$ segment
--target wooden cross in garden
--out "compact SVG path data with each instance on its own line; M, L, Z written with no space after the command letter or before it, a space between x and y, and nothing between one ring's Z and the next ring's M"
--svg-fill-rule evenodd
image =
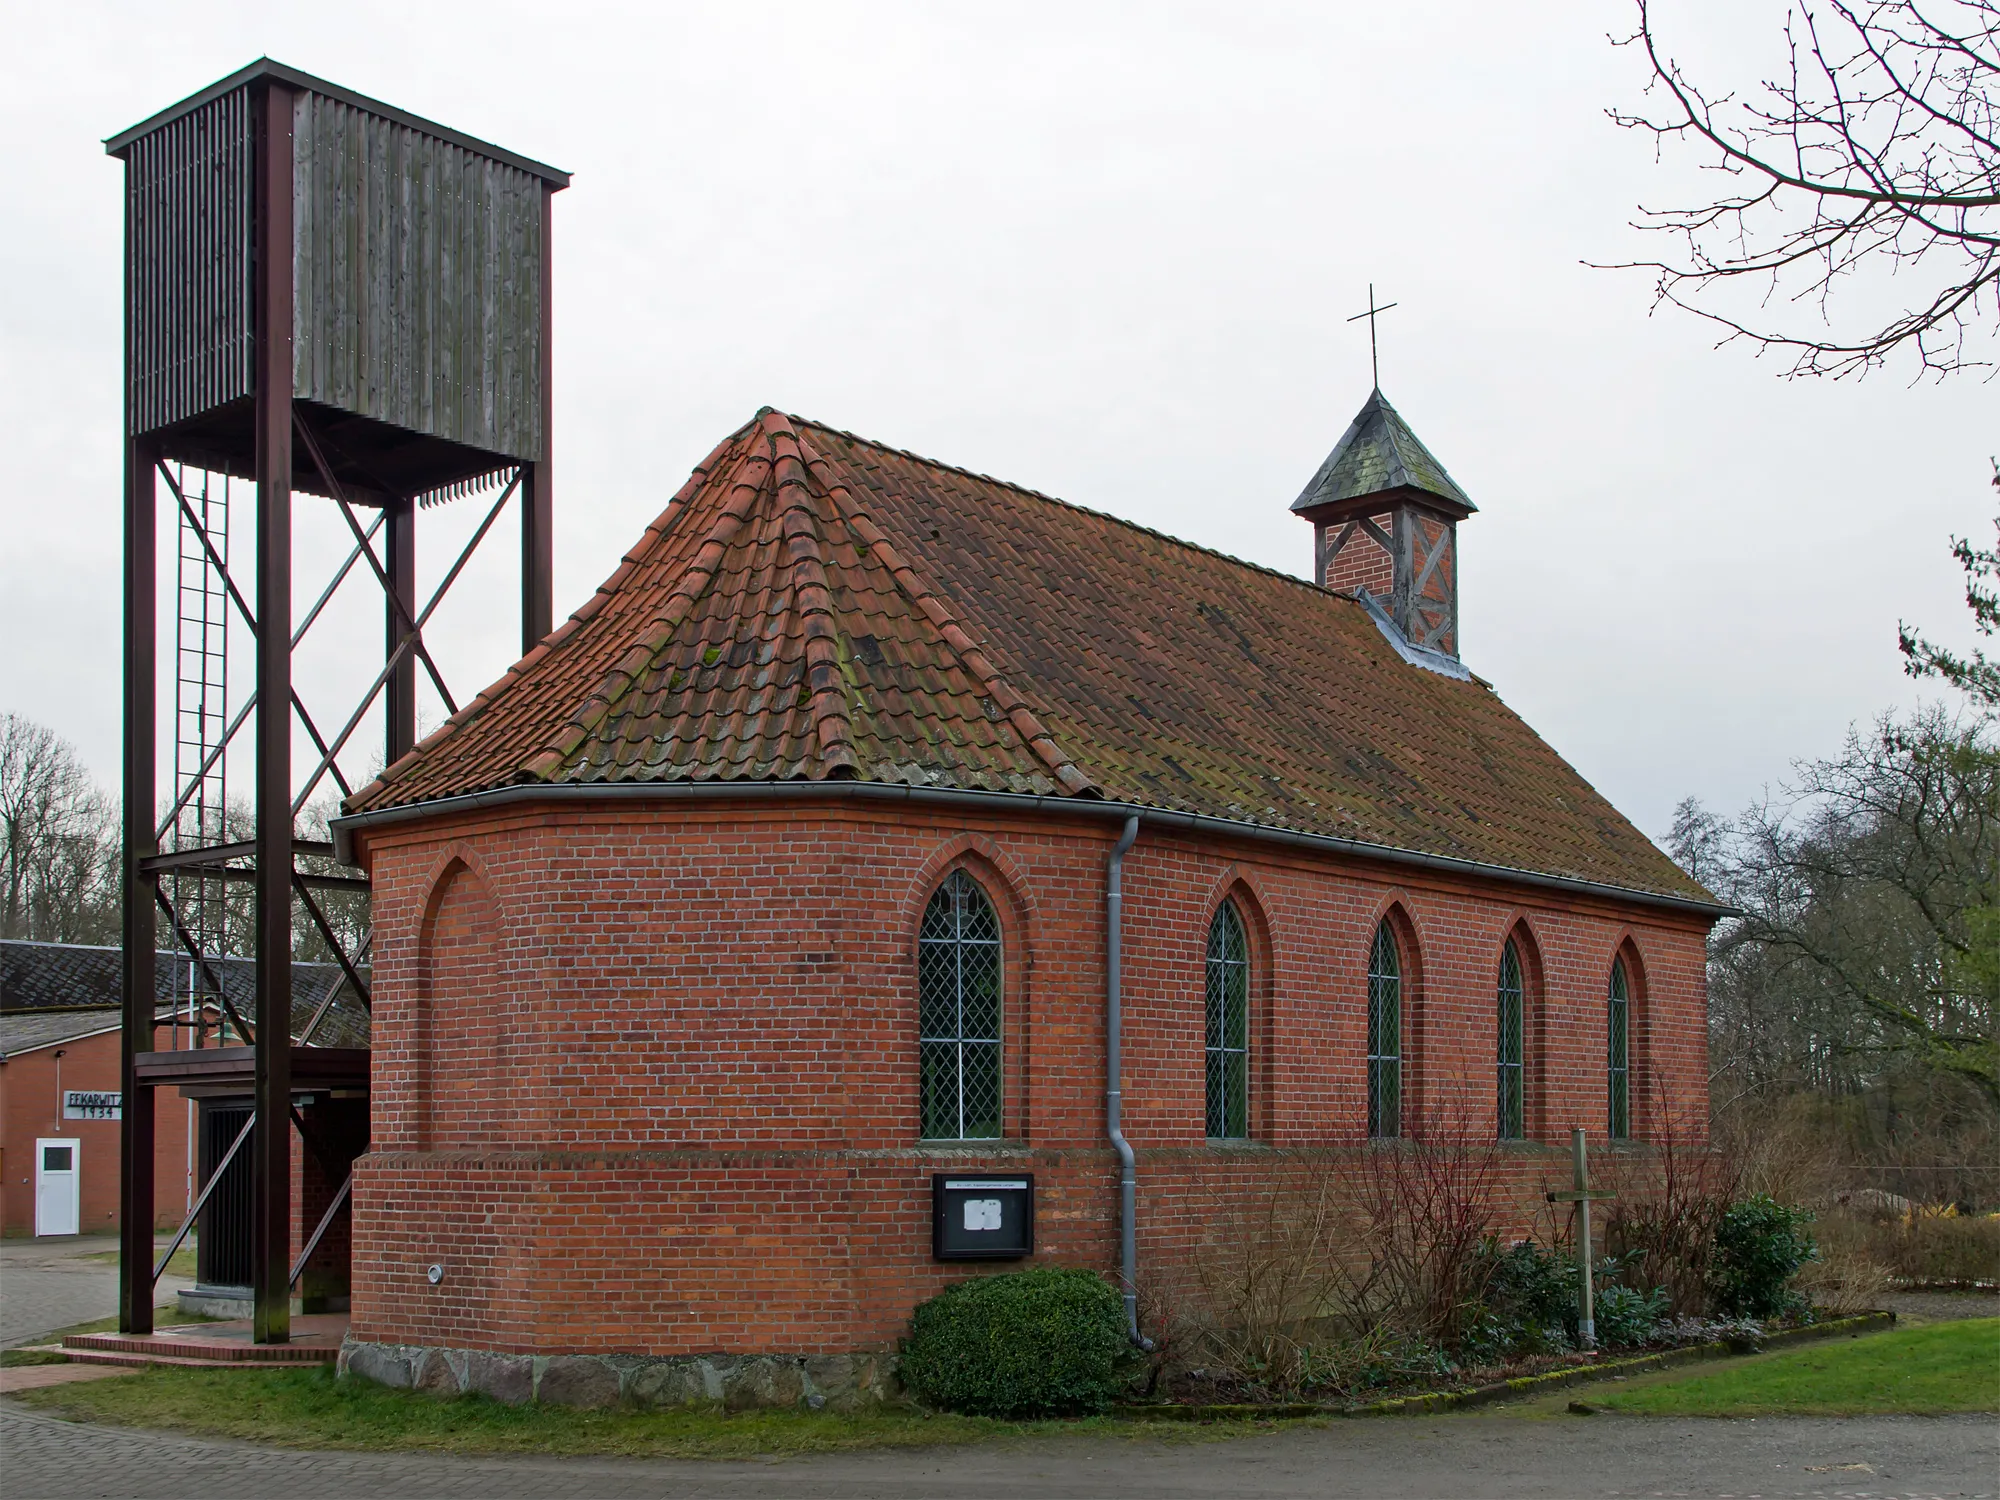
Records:
M1575 1203L1577 1213L1576 1248L1580 1275L1579 1290L1579 1319L1580 1341L1584 1349L1595 1349L1593 1268L1592 1255L1590 1205L1592 1201L1613 1199L1618 1195L1611 1191L1592 1191L1589 1186L1585 1130L1579 1127L1572 1131L1573 1189L1567 1192L1550 1192L1546 1201Z

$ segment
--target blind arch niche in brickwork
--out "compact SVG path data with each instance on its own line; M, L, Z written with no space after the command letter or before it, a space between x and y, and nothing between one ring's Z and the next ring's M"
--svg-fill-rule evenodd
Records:
M1003 942L1000 922L990 897L964 868L949 873L929 899L920 925L918 947L920 1136L932 1140L995 1139L1001 1137L1004 1102L1003 1033Z
M437 1150L496 1145L508 1135L505 1122L514 1105L507 1063L508 1019L502 1002L497 913L490 891L476 872L461 862L446 871L435 889L420 939L417 1004L413 1040L417 1134L420 1149Z

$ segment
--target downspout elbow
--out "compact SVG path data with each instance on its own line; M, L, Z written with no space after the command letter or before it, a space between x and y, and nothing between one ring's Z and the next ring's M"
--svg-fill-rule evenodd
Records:
M1107 865L1106 1129L1119 1161L1121 1280L1128 1336L1135 1345L1150 1352L1154 1344L1141 1334L1138 1323L1136 1281L1136 1159L1122 1128L1122 862L1138 837L1140 818L1136 813L1127 818Z

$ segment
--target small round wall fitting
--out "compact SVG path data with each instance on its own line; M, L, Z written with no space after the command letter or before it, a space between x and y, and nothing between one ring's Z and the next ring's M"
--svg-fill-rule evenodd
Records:
M444 1274L443 1265L434 1263L427 1268L426 1275L428 1282L433 1285L437 1285L442 1281Z

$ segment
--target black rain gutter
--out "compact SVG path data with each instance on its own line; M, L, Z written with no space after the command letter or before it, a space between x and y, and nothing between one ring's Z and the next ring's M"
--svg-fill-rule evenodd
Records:
M1152 827L1244 839L1462 876L1501 880L1517 885L1603 899L1718 920L1742 914L1728 905L1445 855L1436 855L1329 835L1305 833L1264 824L1100 799L976 791L875 782L801 781L696 782L526 783L347 816L330 821L335 859L353 866L353 833L460 813L541 802L702 801L849 801L916 804L963 810L1098 817L1122 821L1135 816Z

